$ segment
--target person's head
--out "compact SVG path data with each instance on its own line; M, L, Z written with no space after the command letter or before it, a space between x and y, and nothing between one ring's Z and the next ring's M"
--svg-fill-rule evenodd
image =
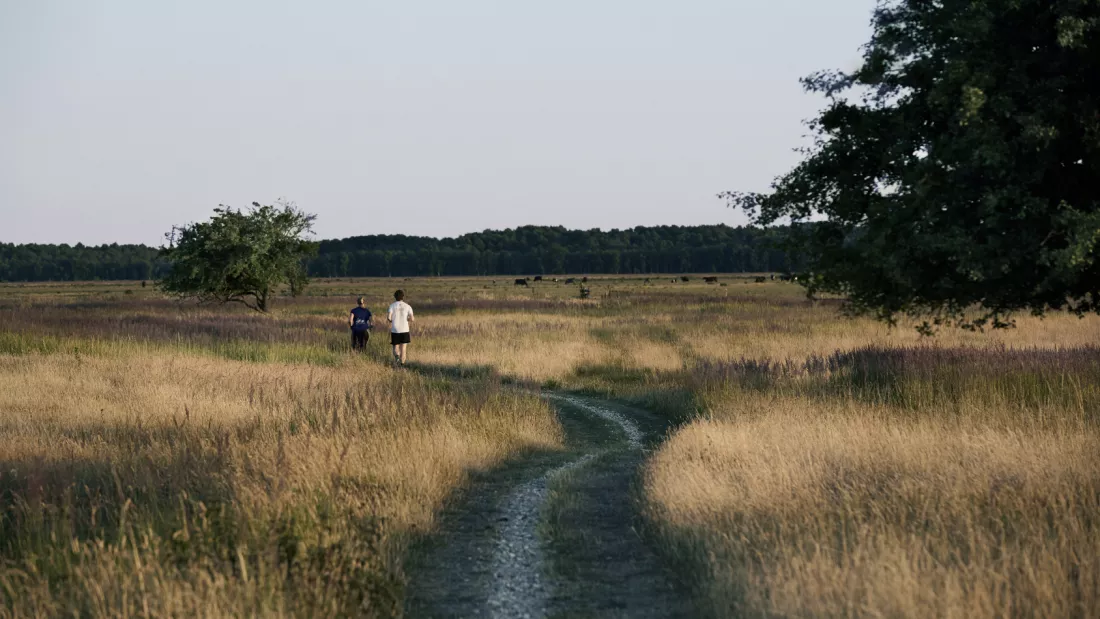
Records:
M357 303L358 307L363 307L365 302L365 298L361 296L357 298Z
M405 295L404 291L402 290L398 290L394 293L394 297L396 301L401 301L404 299Z

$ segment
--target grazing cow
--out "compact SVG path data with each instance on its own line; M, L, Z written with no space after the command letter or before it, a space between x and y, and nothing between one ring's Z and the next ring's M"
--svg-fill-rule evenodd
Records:
M704 281L707 283L717 283L719 279L715 276L711 276L709 277L704 277Z
M535 282L541 282L543 278L541 277L543 276L535 276L534 279Z
M587 283L588 281L587 275L581 278L582 283Z
M762 276L758 276L754 279L755 283L765 283L766 279L766 278Z
M555 277L551 279L552 282L557 283L559 281L558 278Z
M526 278L522 278L524 279L515 279L514 285L517 286L528 286L528 283Z
M575 278L567 278L564 283L568 285L575 284L576 281Z
M588 299L590 296L590 289L586 287L582 287L580 290L580 298L583 299Z
M690 281L690 277L686 276L681 276L680 279L683 282L688 282Z

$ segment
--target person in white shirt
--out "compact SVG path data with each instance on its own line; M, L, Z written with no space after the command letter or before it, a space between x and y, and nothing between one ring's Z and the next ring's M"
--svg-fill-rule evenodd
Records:
M406 360L406 352L407 346L410 342L410 325L414 320L413 310L410 305L404 302L404 290L397 290L394 294L395 302L389 306L387 317L390 324L391 340L395 362L405 365Z

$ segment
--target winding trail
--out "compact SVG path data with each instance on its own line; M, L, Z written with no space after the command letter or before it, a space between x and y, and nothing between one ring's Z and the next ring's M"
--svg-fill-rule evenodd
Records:
M634 491L647 440L661 436L666 422L646 412L587 397L555 393L543 394L559 414L571 454L537 454L479 479L460 507L444 517L444 534L412 570L406 615L410 617L478 617L535 619L554 616L647 617L692 617L684 595L674 586L653 552L639 535Z
M587 411L605 420L618 425L625 435L629 447L635 449L642 449L643 435L637 424L623 414L600 404L596 404L592 400L570 395L556 394L546 394L546 398L552 401L557 400Z
M492 581L488 599L489 616L497 619L546 617L551 588L544 575L544 555L538 535L539 516L549 494L549 483L563 473L582 466L594 458L596 454L587 454L579 459L552 470L543 476L524 484L511 495L501 509L503 525L496 541L493 557Z

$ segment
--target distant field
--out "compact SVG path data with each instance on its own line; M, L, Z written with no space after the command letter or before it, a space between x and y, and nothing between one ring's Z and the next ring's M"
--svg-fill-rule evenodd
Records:
M239 615L397 615L410 574L404 569L411 542L436 530L438 510L477 472L564 447L559 420L530 389L576 390L646 406L679 424L638 473L646 538L690 586L702 613L712 616L1097 616L1100 608L1100 318L1021 317L1016 330L987 334L949 332L924 340L912 329L838 317L839 300L807 301L798 286L737 273L708 284L699 277L590 277L591 299L579 299L579 284L546 281L515 287L514 278L318 279L304 297L278 299L271 315L172 301L135 281L0 285L0 616ZM403 287L418 316L409 353L415 368L391 369L382 329L363 356L350 353L344 319L360 293L378 314Z

